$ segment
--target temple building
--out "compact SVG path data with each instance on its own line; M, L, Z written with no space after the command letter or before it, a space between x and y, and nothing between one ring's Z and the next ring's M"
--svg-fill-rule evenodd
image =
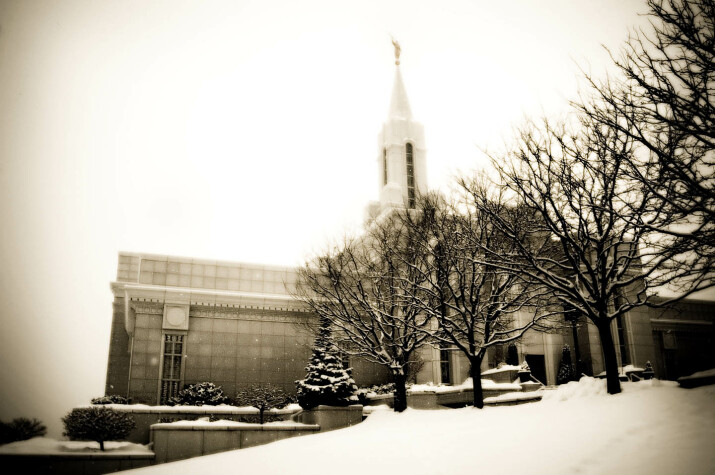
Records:
M308 324L314 317L303 303L292 296L297 274L292 268L123 252L119 256L116 281L111 283L114 301L106 387L106 393L128 396L136 403L162 404L187 384L209 381L222 386L227 395L233 396L241 388L252 384L271 383L291 393L295 392L294 380L304 378L313 340ZM635 310L613 324L613 331L621 364L642 366L648 361L653 362L658 377L677 377L708 362L715 366L713 338L715 316L712 302L688 301L668 311ZM395 208L413 208L419 191L426 191L426 150L423 125L414 120L399 66L399 50L397 46L395 74L388 115L378 136L377 157L379 200L368 205L366 213L369 219ZM567 343L578 355L580 373L597 374L605 369L596 327L576 318L572 329L566 328L560 333L529 333L517 345L520 361L527 361L535 378L546 384L554 384L563 346ZM460 384L468 375L468 363L460 353L451 349L426 346L421 351L422 366L414 382ZM358 386L367 386L389 382L389 373L384 367L353 357L349 362ZM505 349L493 349L483 361L483 371L504 361Z

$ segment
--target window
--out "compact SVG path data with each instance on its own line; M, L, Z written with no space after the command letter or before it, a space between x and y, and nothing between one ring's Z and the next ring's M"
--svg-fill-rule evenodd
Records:
M180 388L182 372L183 346L184 335L176 334L165 334L163 342L162 376L160 392L160 404L165 404L171 397L176 396Z
M388 174L387 157L387 153L386 148L383 148L383 185L386 185L388 181Z
M441 382L444 384L452 384L451 376L450 353L446 346L440 346L440 364Z
M622 366L630 364L630 359L627 344L627 334L625 324L624 315L618 315L616 318L616 323L618 342L621 358L621 362ZM615 296L614 303L615 307L618 308L623 305L624 301L623 297L620 291L617 291Z
M413 147L411 143L406 143L406 155L407 177L408 204L408 208L413 209L415 206L415 189L414 168L413 151Z
M347 353L340 351L339 354L342 363L342 367L345 371L346 370L350 369L350 357Z

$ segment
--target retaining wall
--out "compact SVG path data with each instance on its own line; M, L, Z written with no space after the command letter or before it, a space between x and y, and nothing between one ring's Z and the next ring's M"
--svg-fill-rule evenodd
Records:
M293 421L308 424L317 424L323 432L355 425L362 422L363 412L363 405L353 405L344 407L328 406L320 405L313 409L300 412L291 417Z
M94 453L90 454L0 454L0 466L9 471L4 473L49 474L98 475L148 466L154 464L155 455L151 453L143 454L107 454Z
M214 423L207 425L155 424L151 426L151 436L157 464L236 449L251 447L293 437L316 433L321 430L320 426L311 424L239 424L223 424Z
M131 415L136 422L136 426L127 439L128 441L141 444L148 444L150 440L150 426L164 422L171 422L181 420L194 420L205 417L212 417L216 419L238 420L240 418L247 419L247 422L259 422L259 410L254 408L242 408L231 406L158 406L134 405L117 405L113 404L105 406ZM279 417L284 420L289 420L293 414L297 413L301 409L289 409L276 409L266 412L266 415L271 415Z

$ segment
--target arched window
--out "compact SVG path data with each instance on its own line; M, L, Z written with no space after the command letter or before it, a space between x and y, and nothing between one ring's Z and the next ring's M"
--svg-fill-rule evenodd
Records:
M387 153L386 148L383 148L383 185L386 185L388 181L388 176L387 157Z
M415 189L414 168L413 151L413 147L411 143L406 143L406 155L407 177L408 205L410 209L415 207Z

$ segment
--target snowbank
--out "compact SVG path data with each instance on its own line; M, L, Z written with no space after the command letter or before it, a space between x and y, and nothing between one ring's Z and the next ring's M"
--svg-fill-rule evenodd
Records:
M623 383L623 394L605 395L605 381L589 379L551 391L558 396L549 401L515 406L440 410L408 410L401 414L377 409L361 424L341 430L285 440L267 445L136 470L133 474L174 475L205 473L213 475L232 474L236 472L271 474L331 474L351 475L408 473L412 475L431 474L470 474L483 471L491 475L523 473L560 475L577 473L584 475L619 473L656 475L679 473L715 473L715 452L711 449L715 434L715 386L685 390L672 383L654 382Z
M705 378L715 377L715 368L710 370L700 371L692 374L688 376L684 376L677 379L681 380L687 380Z
M0 454L52 455L60 455L86 453L101 453L98 442L88 441L60 441L55 439L43 437L37 437L28 440L15 442L0 446ZM129 442L108 441L104 443L105 447L104 453L121 453L126 455L139 454L151 454L152 452L146 446Z

